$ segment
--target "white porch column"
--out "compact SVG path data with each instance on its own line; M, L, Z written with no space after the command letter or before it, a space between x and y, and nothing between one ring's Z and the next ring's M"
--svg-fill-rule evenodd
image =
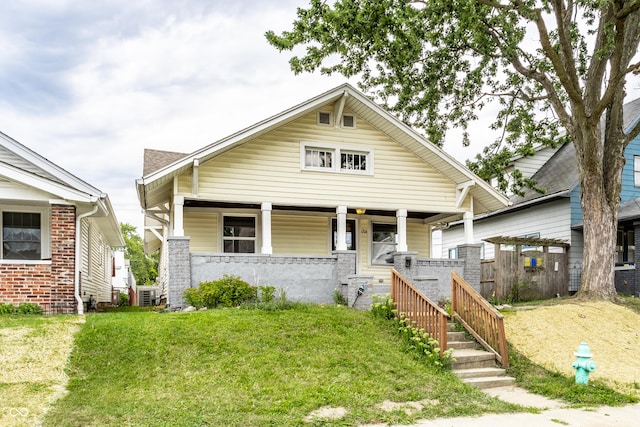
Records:
M183 216L184 202L184 196L174 196L173 211L173 236L179 237L184 236L184 220Z
M464 234L464 244L474 244L473 221L473 212L465 212L463 216Z
M336 211L337 215L337 233L336 250L347 250L346 237L346 221L347 207L342 205L337 207Z
M408 213L406 209L398 209L396 213L397 223L397 252L408 252L407 239L406 222Z
M271 222L272 202L264 202L261 204L262 218L262 245L261 254L272 254L272 235Z

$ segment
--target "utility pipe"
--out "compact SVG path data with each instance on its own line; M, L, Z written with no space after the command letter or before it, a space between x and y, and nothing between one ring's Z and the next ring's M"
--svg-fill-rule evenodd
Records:
M81 263L81 220L86 217L93 215L97 212L99 207L97 202L100 200L96 200L94 208L90 211L80 215L76 219L76 234L74 280L74 292L76 301L78 305L78 314L84 314L84 303L80 295L80 289L79 282Z

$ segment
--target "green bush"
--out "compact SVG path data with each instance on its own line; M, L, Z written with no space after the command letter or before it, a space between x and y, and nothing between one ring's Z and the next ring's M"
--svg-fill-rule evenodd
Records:
M275 297L276 288L273 286L259 286L260 296L259 298L260 302L265 303L270 303L274 301Z
M29 314L38 315L43 314L43 309L38 304L34 303L20 303L16 309L16 314Z
M347 298L337 289L334 289L333 298L333 300L336 305L347 306L348 304Z
M224 275L222 278L215 281L203 282L199 283L199 288L189 288L183 294L186 301L191 305L198 308L202 307L213 308L221 306L224 307L232 307L239 306L240 304L257 298L257 288L244 281L239 277L231 275Z
M371 313L376 317L388 320L395 318L397 313L394 302L391 298L390 293L383 296L375 294L372 297L373 302L371 306Z
M128 294L124 292L120 292L119 295L119 306L128 306L129 304L129 298Z
M15 308L12 304L4 303L0 303L0 314L14 314L15 312Z

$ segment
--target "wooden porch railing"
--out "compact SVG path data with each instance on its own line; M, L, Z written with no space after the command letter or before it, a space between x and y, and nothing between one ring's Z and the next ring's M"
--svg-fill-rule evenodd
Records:
M409 319L415 327L423 329L427 333L434 339L438 341L441 356L447 348L447 323L449 316L444 310L430 300L414 287L410 282L394 269L392 269L391 296L396 305L398 316L402 313Z
M509 366L503 316L487 301L461 277L452 271L452 314L454 318L461 322L464 327L489 351L495 353L497 360L505 367Z

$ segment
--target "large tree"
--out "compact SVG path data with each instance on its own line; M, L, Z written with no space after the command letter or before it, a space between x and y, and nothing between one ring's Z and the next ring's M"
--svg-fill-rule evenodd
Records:
M125 242L125 258L129 260L132 273L136 281L139 286L154 285L158 274L157 271L158 264L157 253L150 257L146 255L144 251L142 238L137 234L135 226L127 223L120 223L121 232Z
M495 173L513 153L529 155L535 143L556 144L566 137L575 147L580 183L584 230L584 262L580 296L595 299L615 299L614 266L617 221L625 147L640 131L640 123L626 133L623 127L623 106L627 76L640 68L635 57L639 40L640 1L592 0L545 1L541 0L339 0L332 4L319 0L312 0L307 10L299 8L292 30L281 33L267 32L267 41L280 50L295 50L289 64L295 73L318 70L326 74L340 73L348 77L358 76L360 87L412 126L421 129L432 143L441 145L447 130L454 126L463 129L463 143L469 143L468 124L477 119L480 110L493 101L499 107L492 128L500 131L500 136L472 166L480 173ZM517 185L533 185L525 180L515 180Z

